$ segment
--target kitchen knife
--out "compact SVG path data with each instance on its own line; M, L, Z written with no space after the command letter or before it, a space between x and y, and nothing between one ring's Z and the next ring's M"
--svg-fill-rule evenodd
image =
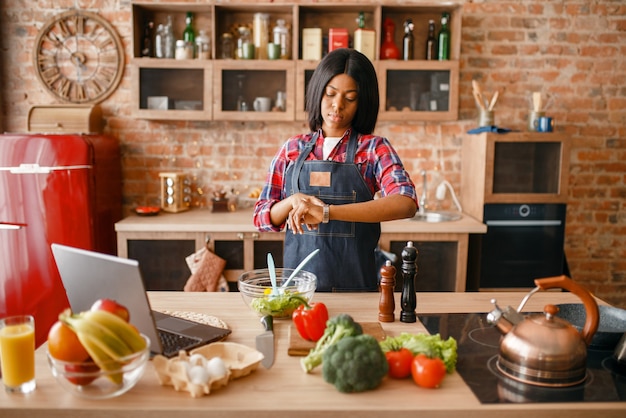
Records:
M256 349L262 353L264 357L261 363L265 368L269 369L273 365L274 359L274 344L273 321L273 317L270 315L266 315L261 318L261 322L265 328L264 332L256 337Z

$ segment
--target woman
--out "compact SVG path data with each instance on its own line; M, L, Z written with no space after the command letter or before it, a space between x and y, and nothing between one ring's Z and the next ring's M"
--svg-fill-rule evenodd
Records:
M306 102L310 132L292 137L281 148L272 161L266 183L254 209L254 225L261 231L280 231L286 226L292 231L285 234L284 253L284 268L293 268L312 251L319 248L321 253L312 259L305 269L317 274L317 290L322 291L377 291L378 267L375 260L375 251L380 235L380 222L411 217L417 209L415 188L399 157L387 139L372 135L379 111L379 91L375 70L368 58L354 49L337 49L325 56L312 75L307 89ZM382 197L373 199L379 190Z

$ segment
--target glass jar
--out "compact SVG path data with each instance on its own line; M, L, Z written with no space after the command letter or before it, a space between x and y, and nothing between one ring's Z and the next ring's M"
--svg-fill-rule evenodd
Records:
M234 54L235 50L234 41L231 33L226 32L222 34L221 39L221 59L230 59L234 58Z
M181 40L177 40L176 43L175 55L175 59L180 60L188 59L192 59L194 50L192 43Z
M250 29L244 26L240 26L238 29L239 37L237 41L237 52L236 57L239 59L255 59L255 46L252 42L251 36Z
M205 30L199 30L199 33L195 40L196 44L196 50L197 58L205 60L210 59L211 52L210 39Z
M284 19L278 19L276 25L273 30L273 43L279 45L280 45L280 59L290 59L290 40L289 29L286 27Z
M267 49L267 45L269 42L269 14L265 13L255 13L253 19L253 31L255 51L255 57L258 59L268 59Z

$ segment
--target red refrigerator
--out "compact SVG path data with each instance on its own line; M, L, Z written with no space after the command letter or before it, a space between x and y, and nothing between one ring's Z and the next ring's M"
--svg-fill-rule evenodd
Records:
M0 134L0 317L16 314L31 314L35 316L36 339L37 347L46 340L48 331L62 310L69 306L51 251L50 243L58 243L111 254L116 254L115 224L122 216L120 149L118 141L110 136L86 134L29 134Z

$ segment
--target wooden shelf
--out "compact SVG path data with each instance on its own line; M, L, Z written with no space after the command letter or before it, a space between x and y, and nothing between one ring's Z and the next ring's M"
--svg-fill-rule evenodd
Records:
M458 118L458 90L461 31L461 5L454 3L439 4L434 2L408 1L399 6L395 1L384 0L378 4L340 3L326 2L302 5L298 3L261 3L246 1L230 4L211 2L201 4L165 3L135 3L132 8L133 36L132 85L135 117L150 119L299 121L307 119L304 107L306 85L319 61L302 61L301 35L303 28L319 27L326 37L330 28L346 28L351 35L357 27L356 20L360 12L364 12L366 27L377 31L374 66L377 70L381 97L379 120L437 121L454 120ZM236 42L236 28L241 25L252 27L254 14L261 12L270 14L270 36L277 19L284 19L290 29L291 41L291 60L254 60L218 59L221 55L220 37L223 32L231 32ZM140 57L141 40L146 22L153 21L155 27L172 16L175 35L182 33L186 11L194 12L194 29L204 29L211 38L211 60L177 60ZM383 20L390 17L395 23L395 45L402 46L403 21L410 17L415 24L414 37L414 57L424 57L428 20L435 20L438 28L442 12L450 12L451 48L449 61L427 61L421 58L409 61L379 59ZM277 91L286 91L286 108L284 112L239 112L232 106L232 92L238 88L230 83L229 78L236 70L245 73L250 87L255 86L260 92L251 91L248 101L258 96L267 96L275 100ZM173 96L175 101L188 100L201 103L201 109L173 109L163 110L147 109L147 96ZM177 91L176 80L180 85L181 92Z

